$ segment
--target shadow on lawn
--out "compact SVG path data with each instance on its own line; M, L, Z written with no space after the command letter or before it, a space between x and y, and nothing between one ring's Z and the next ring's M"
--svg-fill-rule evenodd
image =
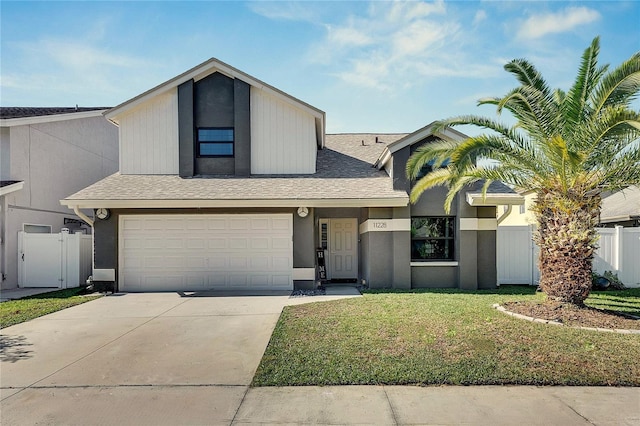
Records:
M466 294L489 295L532 295L536 293L536 286L520 285L503 285L495 289L471 290L464 290L452 288L427 288L405 289L368 289L362 290L362 293L373 294L390 294L395 293L400 294L404 293L409 294L433 293L438 294Z

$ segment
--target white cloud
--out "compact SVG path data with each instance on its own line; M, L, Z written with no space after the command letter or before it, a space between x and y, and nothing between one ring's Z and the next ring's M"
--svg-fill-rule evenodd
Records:
M474 17L473 24L476 25L483 21L487 19L487 13L483 10L478 10L475 15Z
M89 42L58 38L43 38L34 42L14 43L9 45L14 52L14 65L11 72L3 73L0 85L3 89L15 89L27 92L42 92L51 96L56 95L60 98L74 99L74 103L83 103L104 102L100 99L112 98L121 99L127 89L122 83L132 84L133 78L123 79L123 74L134 75L150 75L146 71L157 68L147 61L135 57L117 53ZM86 96L87 91L91 95L88 101L78 100L78 95ZM46 67L46 72L41 71Z
M518 32L518 37L525 39L534 39L542 37L548 34L568 32L576 27L596 21L600 18L600 14L595 10L585 7L569 7L556 13L550 13L533 15L524 21Z
M309 60L317 64L330 65L335 71L332 75L351 85L388 91L392 89L409 89L424 77L457 76L478 78L496 74L502 70L494 65L473 65L460 51L464 51L463 27L454 16L447 15L446 5L443 1L431 2L418 2L397 1L393 2L372 2L365 13L349 15L326 27L325 38L310 49Z
M316 13L312 3L306 2L284 1L272 2L274 1L255 1L248 4L249 7L252 11L269 19L278 20L307 21L315 21L316 17Z
M328 36L327 36L329 43L342 47L355 46L362 46L371 44L373 40L364 32L351 27L344 27L344 28L327 25Z

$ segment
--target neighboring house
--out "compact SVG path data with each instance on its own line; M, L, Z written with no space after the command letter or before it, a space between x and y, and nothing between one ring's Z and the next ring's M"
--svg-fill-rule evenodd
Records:
M631 186L624 190L616 192L603 198L600 216L600 226L605 227L613 227L617 226L632 227L640 227L640 188L637 186Z
M277 289L310 288L322 279L343 282L363 281L371 287L428 287L491 288L496 286L496 205L520 203L522 198L504 185L493 184L484 198L478 185L457 195L450 214L443 212L444 188L427 191L416 205L409 205L408 193L411 185L405 175L405 164L411 152L436 138L428 126L408 135L347 134L326 136L324 112L214 58L108 111L105 116L120 127L120 171L60 201L72 209L95 209L95 219L85 218L93 223L95 247L94 280L113 283L119 291L166 291L218 289ZM450 129L439 136L458 140L465 136Z
M2 280L1 289L17 288L18 272L18 231L57 233L63 228L68 228L72 231L89 227L70 211L61 205L59 200L113 173L118 170L118 139L117 128L103 117L104 108L42 108L0 107L0 114L0 264Z
M498 226L524 226L535 225L536 220L531 208L536 198L536 195L534 191L517 191L524 199L524 204L516 205L503 205L498 207Z
M636 227L640 226L640 189L636 186L630 186L624 190L603 196L599 222L599 227L612 227L617 226L632 227ZM498 226L522 226L535 225L536 221L531 208L536 196L534 191L518 191L524 198L524 204L519 206L515 205L506 205L498 207Z

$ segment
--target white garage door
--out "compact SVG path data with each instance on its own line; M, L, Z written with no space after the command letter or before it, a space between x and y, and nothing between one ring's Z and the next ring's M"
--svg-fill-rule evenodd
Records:
M292 251L293 219L291 214L232 215L120 215L119 228L119 287L121 291L166 291L220 289L258 289L289 290L293 288L292 273L293 268Z

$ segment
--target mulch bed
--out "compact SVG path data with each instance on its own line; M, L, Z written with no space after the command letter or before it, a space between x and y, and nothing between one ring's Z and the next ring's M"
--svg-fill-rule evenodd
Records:
M510 302L501 304L505 309L512 312L530 317L559 322L569 326L615 329L625 329L640 330L640 320L624 314L587 307L580 308L570 304L563 303L552 301L547 301L543 303L529 302Z

